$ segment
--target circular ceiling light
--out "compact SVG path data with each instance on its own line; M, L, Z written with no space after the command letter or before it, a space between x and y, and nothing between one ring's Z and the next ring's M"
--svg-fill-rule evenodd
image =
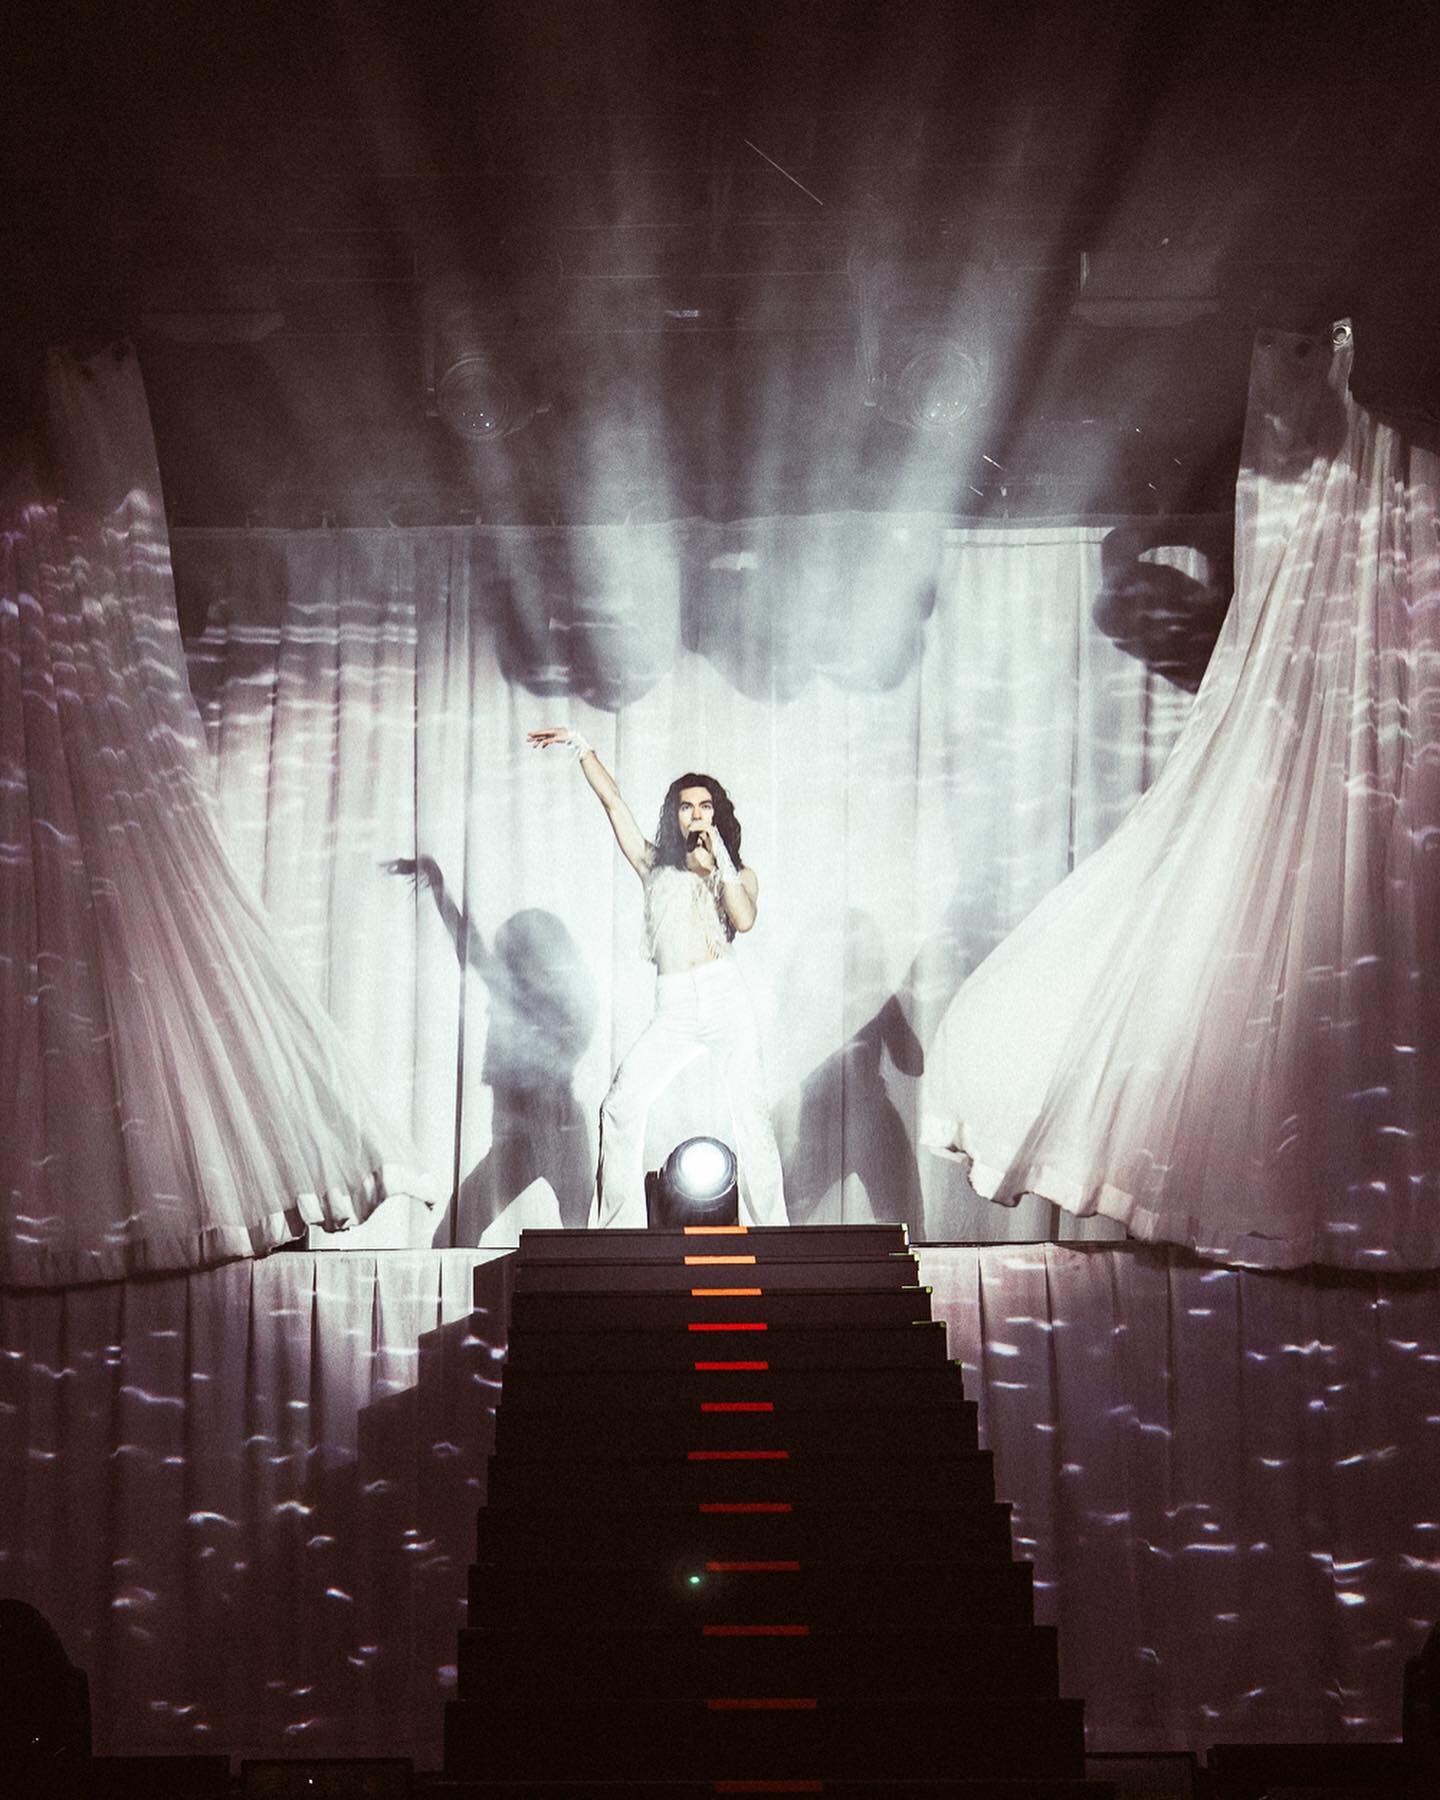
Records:
M886 416L919 431L940 434L956 431L984 400L986 387L985 370L980 357L954 340L940 340L923 345L908 360L894 384Z
M484 442L502 438L526 423L531 414L513 377L493 368L489 356L480 349L458 353L439 375L436 384L436 404L441 415L456 434L471 442Z

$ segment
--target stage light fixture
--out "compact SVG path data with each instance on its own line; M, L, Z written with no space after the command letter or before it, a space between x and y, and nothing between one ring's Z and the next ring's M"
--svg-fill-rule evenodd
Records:
M938 435L955 432L984 402L988 380L983 358L954 339L938 339L922 344L905 363L882 405L882 413L892 421L926 433Z
M456 357L440 374L436 386L436 402L441 415L454 433L470 442L492 441L507 436L529 420L517 384L506 374L493 368L490 357L480 349Z
M734 1153L720 1139L694 1136L673 1149L660 1171L646 1176L647 1213L652 1228L673 1228L689 1225L718 1225L738 1223L738 1169Z
M435 305L426 348L430 407L456 435L470 443L488 443L504 438L526 425L538 410L507 363L497 325L475 301L465 298Z

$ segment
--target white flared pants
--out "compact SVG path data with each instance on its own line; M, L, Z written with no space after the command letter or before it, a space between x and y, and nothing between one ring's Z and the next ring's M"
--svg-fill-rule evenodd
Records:
M591 1226L645 1228L647 1221L644 1181L645 1130L649 1109L676 1074L704 1051L709 1050L728 1089L739 1175L740 1220L755 1225L786 1225L780 1158L771 1122L762 1069L757 1028L750 1000L738 969L729 960L716 960L691 970L657 977L655 1015L622 1061L601 1107L597 1188L589 1222Z

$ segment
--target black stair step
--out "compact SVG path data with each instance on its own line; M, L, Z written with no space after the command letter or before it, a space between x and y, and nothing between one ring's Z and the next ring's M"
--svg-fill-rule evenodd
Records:
M731 1325L714 1327L698 1318L683 1330L653 1333L640 1331L581 1334L570 1332L528 1332L510 1344L506 1366L539 1366L582 1370L688 1368L719 1363L779 1366L793 1369L850 1367L887 1368L938 1366L946 1362L946 1329L943 1321L853 1328L794 1326L771 1327L764 1321L753 1322L764 1328L745 1331Z
M931 1318L929 1287L905 1287L851 1291L775 1288L739 1278L733 1281L697 1280L694 1287L763 1287L760 1296L686 1292L518 1291L511 1300L510 1336L531 1330L564 1331L683 1329L693 1320L763 1318L773 1325L902 1325Z
M688 1265L681 1257L671 1262L652 1258L622 1264L586 1260L517 1262L514 1272L514 1292L687 1293L694 1289L760 1286L764 1290L881 1290L919 1286L917 1261L911 1253L859 1260L804 1261L792 1258L741 1264L732 1259L722 1264Z
M1355 1800L1359 1792L1368 1789L1379 1799L1403 1800L1412 1783L1417 1791L1435 1794L1434 1771L1425 1769L1410 1747L1397 1742L1355 1743L1224 1743L1211 1746L1205 1759L1212 1792L1222 1800L1258 1800L1271 1791L1303 1790L1307 1793L1328 1789L1340 1790L1340 1800Z
M504 1369L502 1395L504 1405L552 1404L557 1402L583 1409L642 1410L708 1400L768 1400L777 1405L853 1405L864 1408L929 1404L964 1399L963 1371L957 1362L934 1362L922 1367L901 1366L859 1369L846 1367L796 1369L774 1366L764 1370L696 1371L691 1367L593 1371L583 1368L550 1369L530 1363L523 1357Z
M434 1800L716 1800L739 1793L759 1796L818 1794L834 1800L1119 1800L1115 1783L1085 1779L872 1780L826 1780L798 1785L793 1781L748 1781L742 1784L705 1781L470 1781L418 1775L413 1792Z
M462 1800L692 1800L719 1792L835 1792L852 1799L1097 1800L1102 1788L1084 1782L1082 1703L1059 1699L1055 1631L1032 1625L1032 1570L1011 1560L1008 1508L995 1503L991 1457L976 1447L975 1415L899 1227L712 1231L708 1233L528 1233L510 1273L511 1336L460 1660L460 1700L446 1708L446 1779L432 1790Z
M471 1625L460 1632L459 1693L463 1699L551 1699L559 1693L590 1701L667 1695L679 1700L718 1694L797 1694L928 1697L948 1707L953 1693L1054 1696L1061 1690L1054 1625L964 1625L935 1631L842 1631L813 1624L805 1635L707 1633L702 1626L679 1631L574 1631L560 1635L527 1629L511 1631Z
M786 1406L764 1401L713 1401L649 1411L525 1407L503 1398L496 1419L496 1453L525 1455L650 1453L719 1447L733 1443L741 1430L748 1446L860 1452L882 1449L914 1454L930 1450L973 1450L978 1448L976 1409L971 1401L900 1409ZM701 1410L707 1405L727 1410Z
M714 1694L813 1693L826 1696L857 1695L931 1696L932 1703L948 1707L952 1695L1059 1695L1055 1628L966 1626L942 1630L852 1632L813 1627L806 1636L706 1634L699 1627L678 1631L583 1630L556 1635L534 1630L463 1629L460 1634L458 1684L461 1698L544 1701L567 1692L593 1699L669 1695L676 1698L702 1698Z
M471 1565L468 1621L472 1626L569 1632L602 1621L617 1628L642 1629L779 1624L852 1630L942 1629L962 1619L979 1625L1022 1627L1032 1622L1032 1566L1008 1561L829 1565L780 1558L684 1559L670 1565Z
M81 1795L86 1800L132 1800L141 1795L147 1800L226 1800L232 1792L229 1754L140 1754L95 1756L75 1768L76 1784L38 1779L33 1789L23 1778L10 1791L20 1800L20 1795ZM64 1763L57 1762L44 1772L52 1777L64 1774Z
M994 1500L993 1464L988 1450L946 1456L828 1457L798 1451L779 1461L780 1452L764 1452L763 1459L719 1460L720 1452L702 1452L704 1460L677 1457L587 1458L576 1459L497 1456L490 1458L487 1493L495 1503L511 1507L532 1504L586 1506L819 1501L838 1504L889 1503L928 1506Z
M492 1504L480 1510L477 1520L477 1561L536 1560L548 1557L567 1562L624 1560L637 1545L669 1563L685 1556L831 1557L905 1554L918 1559L1010 1554L1010 1506L989 1499L966 1506L909 1507L856 1505L848 1508L800 1501L784 1512L701 1512L698 1506L564 1509L536 1505L516 1510Z
M908 1246L903 1225L830 1225L813 1227L734 1227L718 1230L526 1230L520 1235L519 1260L525 1263L546 1261L569 1262L592 1260L604 1263L633 1263L637 1261L675 1261L689 1254L750 1253L769 1261L782 1260L814 1261L857 1260L906 1252Z
M808 1694L765 1697L793 1703L777 1709L727 1705L730 1695L695 1701L587 1703L455 1701L447 1705L445 1768L452 1775L483 1774L491 1779L624 1778L650 1779L808 1779L919 1776L1082 1777L1083 1773L1082 1704L1072 1700L957 1696L948 1709L929 1701L850 1699L831 1702Z

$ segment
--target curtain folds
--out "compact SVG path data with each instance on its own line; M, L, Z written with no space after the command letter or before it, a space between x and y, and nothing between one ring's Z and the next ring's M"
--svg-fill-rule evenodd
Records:
M46 1293L0 1292L0 1585L39 1607L89 1677L98 1753L214 1752L232 1755L413 1754L438 1764L444 1695L453 1689L455 1658L504 1334L504 1271L474 1252L424 1255L290 1254L218 1268Z
M49 385L77 488L109 509L30 503L5 522L0 562L0 933L7 956L0 1006L0 1190L5 1197L0 1282L48 1286L201 1264L270 1249L313 1222L342 1227L364 1217L387 1193L421 1188L404 1140L376 1121L339 1036L279 950L260 906L236 873L218 834L200 725L187 689L153 449L133 356L110 353L85 365L53 357Z
M976 1188L1008 1204L1039 1194L1078 1215L1107 1215L1135 1233L1253 1264L1435 1267L1440 1261L1440 561L1437 458L1362 412L1349 397L1350 329L1340 326L1334 341L1266 333L1256 348L1237 508L1237 594L1193 710L1160 779L1110 841L1050 895L960 989L930 1051L922 1139L969 1158Z
M1011 1502L1015 1553L1035 1562L1036 1616L1059 1627L1063 1692L1085 1695L1088 1739L1095 1749L1197 1750L1226 1741L1361 1742L1398 1737L1404 1659L1417 1653L1440 1609L1440 1521L1429 1498L1440 1491L1440 1439L1433 1397L1440 1356L1440 1276L1288 1273L1214 1267L1165 1246L1045 1246L922 1252L921 1271L980 1410L982 1440L995 1452L997 1491Z
M511 1241L518 1223L583 1223L594 1174L596 1113L615 1066L649 1016L652 976L640 954L640 890L570 759L525 750L527 728L569 721L595 743L648 831L667 783L684 768L712 772L733 794L761 889L760 923L735 949L757 1002L793 1220L904 1220L918 1239L1051 1234L1048 1205L1000 1215L977 1201L958 1169L917 1155L914 1127L922 1051L960 977L1123 818L1161 763L1191 699L1096 628L1105 529L1041 524L957 529L930 517L838 515L718 525L701 521L532 531L478 527L176 533L185 591L209 616L191 651L192 681L210 737L226 840L380 1094L457 1197L437 1244ZM702 1063L679 1079L652 1114L649 1154L657 1160L690 1130L724 1130ZM1181 582L1203 573L1204 556L1183 540L1166 552ZM443 886L420 887L394 864L433 857ZM1061 1229L1114 1236L1108 1221Z

